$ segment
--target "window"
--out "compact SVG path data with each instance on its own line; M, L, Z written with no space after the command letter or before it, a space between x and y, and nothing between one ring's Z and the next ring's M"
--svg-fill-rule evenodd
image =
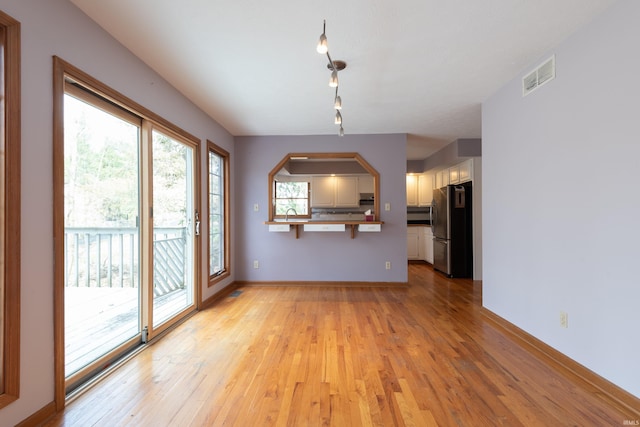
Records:
M229 274L229 217L228 213L229 199L229 153L208 140L208 177L209 229L209 287Z
M275 217L310 217L309 209L310 183L306 181L290 181L292 182L275 181Z
M19 394L20 322L20 187L20 132L21 128L20 105L20 23L0 11L0 112L2 116L0 123L0 409L18 399Z

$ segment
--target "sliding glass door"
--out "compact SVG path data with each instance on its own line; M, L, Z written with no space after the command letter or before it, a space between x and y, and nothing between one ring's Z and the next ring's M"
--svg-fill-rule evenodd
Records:
M194 204L194 148L164 134L154 130L152 134L153 182L153 288L152 296L153 302L153 327L156 328L178 313L193 306L194 302L193 286L195 266L194 243L195 236L199 231L199 218L191 214L196 211Z
M63 165L56 165L64 170L63 196L64 240L63 327L65 392L71 391L127 353L167 329L196 308L197 237L199 233L199 218L197 198L197 163L198 143L129 110L72 79L65 78L63 100L64 122Z
M70 87L64 98L65 122L64 174L65 280L65 376L84 378L108 362L105 358L116 349L123 351L138 342L141 328L140 285L140 199L139 182L140 120L136 117L114 109L96 99L91 103L84 101L88 97L76 87Z

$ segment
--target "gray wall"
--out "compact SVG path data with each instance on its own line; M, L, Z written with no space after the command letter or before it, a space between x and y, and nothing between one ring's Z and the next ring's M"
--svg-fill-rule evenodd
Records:
M638 223L640 209L638 160L640 156L638 105L639 95L640 57L637 53L640 36L640 1L621 0L595 21L540 58L483 104L483 194L484 272L483 303L489 309L621 387L640 397L640 371L638 367L640 318L638 311L640 292L638 273L640 230ZM555 53L557 78L522 98L521 77L551 55ZM568 313L568 328L560 328L560 311Z
M428 171L437 168L451 166L464 160L469 157L480 157L482 154L482 143L481 139L473 138L465 138L456 140L447 145L424 160L422 167L422 171Z
M405 163L406 159L406 134L391 134L387 135L304 136L236 137L237 188L235 260L237 279L253 281L364 281L407 282L407 276ZM270 233L264 223L268 218L268 174L289 152L335 152L358 152L380 175L380 190L381 220L385 222L380 233L357 233L355 239L351 239L349 232L337 233L324 233L300 232L300 238L296 239L293 231L289 233ZM392 270L385 270L385 261L392 261ZM259 260L260 269L253 269L253 260ZM384 203L390 203L391 211L384 211ZM253 206L257 203L261 209L254 213Z

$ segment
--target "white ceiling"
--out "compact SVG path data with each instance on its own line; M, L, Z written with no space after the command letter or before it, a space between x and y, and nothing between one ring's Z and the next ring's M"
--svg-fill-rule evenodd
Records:
M481 137L481 103L512 78L522 74L546 52L612 4L615 0L354 0L347 1L260 0L70 0L101 26L235 136L256 135L304 135L337 134L333 106L334 89L328 87L327 58L314 50L325 18L330 56L347 62L347 68L339 74L345 134L408 133L407 159L421 159L455 139Z

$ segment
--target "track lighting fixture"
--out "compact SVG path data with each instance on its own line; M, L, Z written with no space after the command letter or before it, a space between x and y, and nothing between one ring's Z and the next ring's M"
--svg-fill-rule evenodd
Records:
M340 125L339 132L339 136L344 136L344 130L342 124L342 114L341 116L342 102L341 98L338 94L338 89L339 83L338 76L338 72L346 68L346 62L338 60L334 61L331 57L328 50L328 44L326 34L326 19L323 23L323 31L320 37L316 48L318 53L322 54L326 54L328 61L327 67L331 72L329 83L330 87L335 88L334 105L334 109L336 110L335 123L336 125Z

